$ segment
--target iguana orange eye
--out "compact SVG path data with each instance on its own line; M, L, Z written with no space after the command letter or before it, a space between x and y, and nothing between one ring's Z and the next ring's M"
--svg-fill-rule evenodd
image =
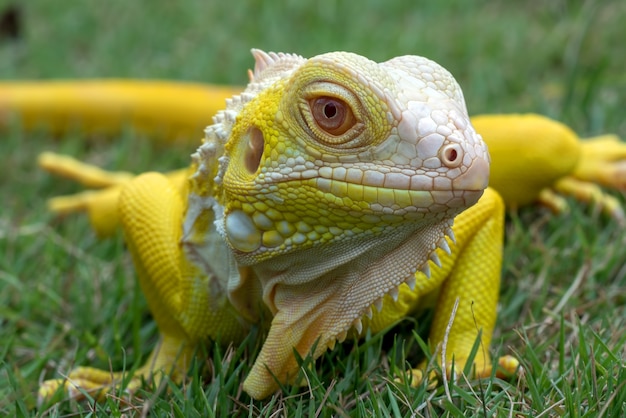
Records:
M317 124L322 130L331 135L336 136L342 135L356 124L356 119L349 105L340 99L324 96L314 98L309 101L310 108L314 119Z

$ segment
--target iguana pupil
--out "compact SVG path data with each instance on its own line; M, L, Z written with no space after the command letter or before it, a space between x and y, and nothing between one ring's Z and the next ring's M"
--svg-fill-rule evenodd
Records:
M311 101L312 114L319 127L327 133L335 136L342 135L355 125L356 120L349 106L341 100L330 97L318 97Z
M333 103L328 103L325 108L325 115L329 118L333 118L337 113L337 109Z

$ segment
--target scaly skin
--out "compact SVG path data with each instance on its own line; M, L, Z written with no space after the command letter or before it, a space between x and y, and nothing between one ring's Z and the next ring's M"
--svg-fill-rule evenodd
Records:
M471 125L460 89L448 71L421 57L401 57L379 64L350 53L330 53L307 60L297 56L254 51L256 66L246 91L228 102L227 109L217 115L193 161L189 181L181 185L158 173L145 174L123 183L119 204L121 221L142 289L164 340L149 362L135 374L130 389L162 370L180 378L198 341L210 338L238 342L260 318L271 316L269 334L243 387L253 398L262 399L277 391L279 383L297 383L298 367L293 351L316 358L353 330L361 334L367 326L376 331L436 298L435 321L430 338L434 348L446 341L446 367L454 356L457 371L462 369L479 334L485 349L474 362L477 375L490 374L491 362L487 350L495 321L500 275L503 205L497 193L487 189L489 158L484 142ZM45 399L61 387L75 394L74 386L104 394L120 377L80 367L65 380L44 381L39 396ZM460 304L449 336L443 334L456 301ZM518 363L509 357L499 361L513 373Z

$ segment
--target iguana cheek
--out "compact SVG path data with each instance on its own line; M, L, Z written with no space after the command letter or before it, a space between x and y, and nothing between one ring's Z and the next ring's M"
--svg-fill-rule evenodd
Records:
M225 214L224 225L224 235L231 247L239 252L248 254L260 250L269 250L278 248L287 242L294 245L298 240L298 235L295 226L284 220L274 221L269 218L262 212L256 211L250 215L242 210L237 209Z

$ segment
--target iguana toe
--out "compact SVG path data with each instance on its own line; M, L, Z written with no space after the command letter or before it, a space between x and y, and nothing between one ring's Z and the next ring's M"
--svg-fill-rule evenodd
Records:
M62 393L70 399L79 400L86 398L88 396L100 401L117 385L122 381L123 373L115 373L90 367L79 367L70 372L66 378L53 379L44 381L41 385L38 391L38 404L40 405L54 397L57 393ZM140 380L133 376L124 390L132 392L138 387Z

